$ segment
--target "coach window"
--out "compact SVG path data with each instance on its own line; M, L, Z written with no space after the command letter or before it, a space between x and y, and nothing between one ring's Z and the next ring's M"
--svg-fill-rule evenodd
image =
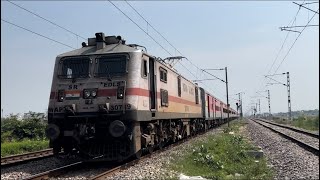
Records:
M148 72L147 67L147 60L143 60L142 63L142 77L147 77Z
M196 104L199 104L199 100L198 91L198 87L195 87L195 98Z
M165 70L165 69L161 67L159 68L160 72L160 80L166 83L167 83L167 70Z
M178 96L181 97L181 77L179 76L177 77L178 87Z

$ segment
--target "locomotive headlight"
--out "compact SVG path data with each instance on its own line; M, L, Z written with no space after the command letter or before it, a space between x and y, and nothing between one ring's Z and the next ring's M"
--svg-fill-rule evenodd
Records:
M58 93L58 101L61 102L64 100L64 93L65 95L64 90L59 90Z
M96 97L97 93L97 91L98 90L94 89L91 91L91 95L92 97Z
M89 90L84 90L84 98L89 98L91 93L90 92Z
M123 99L124 97L124 87L122 86L118 86L117 93L117 99Z

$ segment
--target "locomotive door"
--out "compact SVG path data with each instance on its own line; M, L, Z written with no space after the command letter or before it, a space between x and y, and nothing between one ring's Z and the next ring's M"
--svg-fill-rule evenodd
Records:
M154 67L155 63L154 65L154 58L149 57L149 76L150 74L149 83L150 100L150 110L155 110L156 108L156 81Z

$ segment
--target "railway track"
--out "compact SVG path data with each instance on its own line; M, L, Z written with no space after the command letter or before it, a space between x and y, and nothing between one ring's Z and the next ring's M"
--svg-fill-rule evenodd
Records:
M16 165L16 164L29 161L34 160L40 159L53 156L53 152L51 148L50 149L46 149L44 150L27 153L15 155L5 157L1 158L1 167L12 165Z
M290 126L277 123L263 119L259 118L255 118L257 119L264 122L278 126L292 130L297 132L311 136L317 138L319 138L319 134L314 133L304 130L300 129Z
M318 156L319 156L319 135L315 134L305 131L291 127L271 122L266 121L261 119L250 119L252 120L266 128L267 128L296 143L300 146Z
M81 168L85 163L84 161L81 161L74 163L64 166L47 171L36 174L23 179L24 180L42 180L49 179L51 177L56 177L60 175L61 175L66 172L77 168Z
M204 132L199 134L177 142L173 144L171 144L161 149L155 151L150 154L147 154L143 156L139 159L135 159L119 165L109 167L104 170L101 171L103 172L89 179L94 180L100 180L110 176L113 174L126 169L136 164L145 159L149 158L154 155L170 149L181 144L194 138L200 135L202 135L206 133L207 132ZM66 173L71 171L74 170L84 169L89 161L80 161L75 163L64 166L57 168L44 172L39 173L28 177L23 180L39 180L48 179L54 177L58 177L64 175L66 175ZM216 128L214 128L210 130L214 130ZM98 156L97 159L99 158Z

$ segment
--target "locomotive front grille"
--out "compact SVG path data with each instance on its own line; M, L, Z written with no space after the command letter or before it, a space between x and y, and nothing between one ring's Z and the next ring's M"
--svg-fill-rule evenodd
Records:
M91 158L103 156L103 159L110 160L110 161L115 160L124 159L129 156L130 156L130 144L132 144L128 141L115 141L101 142L92 141L79 145L80 152L90 157Z

